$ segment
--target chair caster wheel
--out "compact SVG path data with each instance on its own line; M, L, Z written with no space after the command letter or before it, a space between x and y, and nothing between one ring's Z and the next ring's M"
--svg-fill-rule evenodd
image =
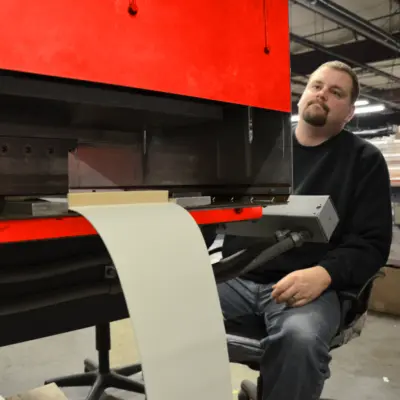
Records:
M255 383L248 380L244 380L241 384L241 389L238 395L238 400L258 400L257 386Z
M243 391L245 390L240 390L238 394L238 400L250 400L250 398L247 393L247 392Z
M98 367L97 366L94 362L88 359L85 359L84 362L84 372L86 373L94 371L96 371Z

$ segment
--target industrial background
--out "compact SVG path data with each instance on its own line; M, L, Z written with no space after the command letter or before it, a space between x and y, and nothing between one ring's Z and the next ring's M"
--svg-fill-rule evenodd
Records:
M370 129L389 128L400 123L400 0L323 0L319 1L301 0L292 0L290 4L292 88L293 102L293 113L296 114L296 102L303 90L309 74L322 63L331 60L341 60L351 65L356 71L360 79L361 91L358 113L350 124L351 129L355 131L365 131Z
M290 0L291 76L293 121L296 121L297 104L309 76L320 64L333 60L341 60L354 68L359 78L361 89L359 100L356 104L356 114L347 128L371 141L383 152L389 167L395 200L399 197L400 173L400 144L399 140L400 110L400 0L315 0Z

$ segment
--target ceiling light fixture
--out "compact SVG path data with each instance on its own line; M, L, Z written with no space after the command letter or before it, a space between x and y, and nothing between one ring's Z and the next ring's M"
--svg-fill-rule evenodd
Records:
M365 106L369 104L369 101L367 100L358 100L355 102L355 106L357 107L361 106Z
M380 112L384 110L385 110L385 106L382 104L377 104L375 105L371 105L363 107L356 107L355 112L356 115L363 115L367 114Z

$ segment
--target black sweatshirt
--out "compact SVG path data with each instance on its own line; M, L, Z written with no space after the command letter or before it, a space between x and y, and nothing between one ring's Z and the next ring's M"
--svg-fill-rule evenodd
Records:
M332 278L332 288L338 290L349 290L359 288L386 263L390 250L392 235L392 217L390 180L386 162L380 150L368 142L347 131L342 131L340 134L316 147L307 147L300 145L293 134L294 195L330 195L340 220L329 244L317 244L307 243L301 247L294 249L271 261L262 268L247 274L245 278L263 283L275 282L289 273L296 270L319 265L323 266ZM235 250L229 244L230 238L225 239L230 253Z

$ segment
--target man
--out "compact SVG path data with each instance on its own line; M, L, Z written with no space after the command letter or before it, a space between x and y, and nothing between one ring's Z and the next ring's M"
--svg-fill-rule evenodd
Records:
M337 291L358 289L386 263L390 250L392 230L392 217L389 174L386 163L380 151L371 144L344 129L345 125L352 119L359 90L358 80L351 68L340 62L325 63L313 73L299 102L299 121L293 136L294 193L306 195L330 195L341 220L328 245L308 244L284 254L261 268L240 279L235 279L219 285L218 290L228 332L246 336L254 334L256 329L262 328L263 345L265 349L260 371L263 378L263 400L306 400L319 399L326 379L330 376L330 342L337 333L340 319L340 308ZM231 253L239 249L230 238L226 238L225 249Z

